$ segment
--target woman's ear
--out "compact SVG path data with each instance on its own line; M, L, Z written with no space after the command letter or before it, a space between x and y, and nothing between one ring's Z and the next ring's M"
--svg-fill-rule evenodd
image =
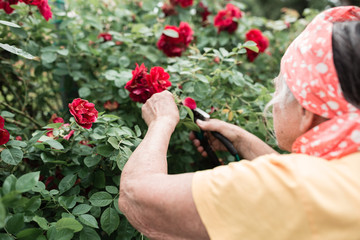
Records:
M327 120L327 119L311 112L301 106L302 110L301 108L302 114L301 113L300 131L302 131L304 133L316 126L323 122Z

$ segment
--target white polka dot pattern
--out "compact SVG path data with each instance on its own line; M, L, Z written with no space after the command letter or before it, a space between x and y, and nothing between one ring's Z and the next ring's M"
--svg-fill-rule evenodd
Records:
M360 150L360 110L356 108L345 100L343 96L333 61L332 44L332 26L334 22L339 22L356 20L360 22L360 8L353 6L330 8L317 16L293 42L289 47L283 57L281 63L281 73L285 79L291 91L302 106L311 112L330 119L317 126L298 138L294 143L292 147L293 152L302 153L322 157L329 160L343 156Z

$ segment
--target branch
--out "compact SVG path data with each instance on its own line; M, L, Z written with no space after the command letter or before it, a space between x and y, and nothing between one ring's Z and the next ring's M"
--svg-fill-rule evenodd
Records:
M7 104L3 102L0 102L0 104L6 107L14 112L23 116L27 118L32 122L39 128L41 128L42 125L33 118L24 112L21 111L15 108L14 108Z

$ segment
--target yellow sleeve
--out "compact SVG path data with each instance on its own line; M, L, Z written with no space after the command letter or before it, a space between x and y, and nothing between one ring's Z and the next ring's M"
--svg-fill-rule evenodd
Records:
M196 172L193 179L192 188L193 196L196 207L211 239L231 240L232 239L256 240L283 239L310 239L311 232L310 225L308 224L306 204L299 188L298 180L294 172L296 168L296 164L287 164L291 162L277 159L284 158L284 156L274 155L266 155L250 162L245 160L225 166L221 166L211 170Z

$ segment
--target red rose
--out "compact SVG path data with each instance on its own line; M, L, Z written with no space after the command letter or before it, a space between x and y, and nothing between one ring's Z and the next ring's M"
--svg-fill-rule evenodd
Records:
M0 129L3 129L4 128L5 120L4 121L3 117L0 116Z
M196 108L197 107L196 104L195 100L193 98L189 97L188 97L184 99L183 104L183 105L188 107L192 110Z
M45 1L43 0L21 0L19 1L23 2L28 5L33 5L37 6L41 4L41 3Z
M9 140L10 139L10 135L8 131L5 129L0 129L0 145L6 144Z
M10 139L10 135L8 131L5 128L4 130L5 121L0 115L0 145L6 144L9 140Z
M139 67L137 63L136 64L136 68L132 72L133 77L130 81L126 83L125 88L126 89L130 92L130 97L133 101L138 102L145 103L147 99L151 97L152 93L151 94L150 86L148 85L146 77L147 73L147 69L143 64Z
M218 33L221 31L226 31L230 33L231 33L235 32L238 26L238 23L233 20L234 18L238 19L242 17L242 13L238 8L233 5L229 3L229 4L226 5L226 9L219 11L217 15L215 16L214 21L214 26L219 28L218 29Z
M147 74L147 69L143 63L140 67L136 63L136 68L132 72L133 76L131 80L127 82L125 87L130 93L130 97L133 101L138 102L144 103L155 93L160 92L167 89L172 84L168 80L170 77L170 75L164 71L164 69L160 67L154 67L150 69L150 74Z
M90 129L92 125L97 119L98 115L98 111L95 109L94 104L82 99L78 98L73 100L73 102L68 105L70 113L74 116L75 120L78 124L86 129Z
M169 29L174 31L178 33L179 37L175 38L162 34L160 38L157 43L157 47L161 50L169 57L181 56L183 51L185 51L190 43L193 39L193 31L189 25L189 24L185 22L181 22L179 26L180 27L166 25L164 29L167 30Z
M152 90L152 94L164 91L165 90L169 87L171 86L171 82L168 80L170 77L170 75L166 72L165 72L163 68L159 67L154 67L150 69L150 74L147 75L147 81L149 85L151 90Z
M113 40L112 39L112 35L108 33L100 33L97 38L100 39L98 38L103 38L104 42L109 41Z
M261 31L257 29L250 29L246 34L246 41L255 41L253 42L257 43L257 47L259 48L259 52L258 53L248 49L246 49L247 51L247 57L250 62L253 62L258 55L260 53L264 52L269 45L269 41L267 37L263 36Z
M111 111L115 110L119 107L119 103L116 101L110 102L112 101L106 101L104 104L104 108Z
M165 2L161 8L166 17L169 16L177 14L176 10L175 9L174 5L166 3Z
M14 138L18 141L22 141L22 137L21 136L17 136Z
M175 6L175 5L179 5L183 8L185 8L193 5L193 0L170 0L170 3Z
M44 0L38 5L37 6L39 10L39 11L45 19L47 22L51 17L52 19L52 14L51 9L48 3L48 0Z
M10 5L14 5L18 4L18 0L0 0L0 9L4 9L4 10L7 14L11 14L14 10Z
M71 130L67 135L63 137L65 140L69 140L73 134L74 134L75 130Z
M202 17L202 21L203 23L206 22L208 17L211 13L209 12L207 7L201 2L199 2L198 6L199 12Z
M59 117L57 117L53 119L53 123L64 123L64 122L63 118Z

